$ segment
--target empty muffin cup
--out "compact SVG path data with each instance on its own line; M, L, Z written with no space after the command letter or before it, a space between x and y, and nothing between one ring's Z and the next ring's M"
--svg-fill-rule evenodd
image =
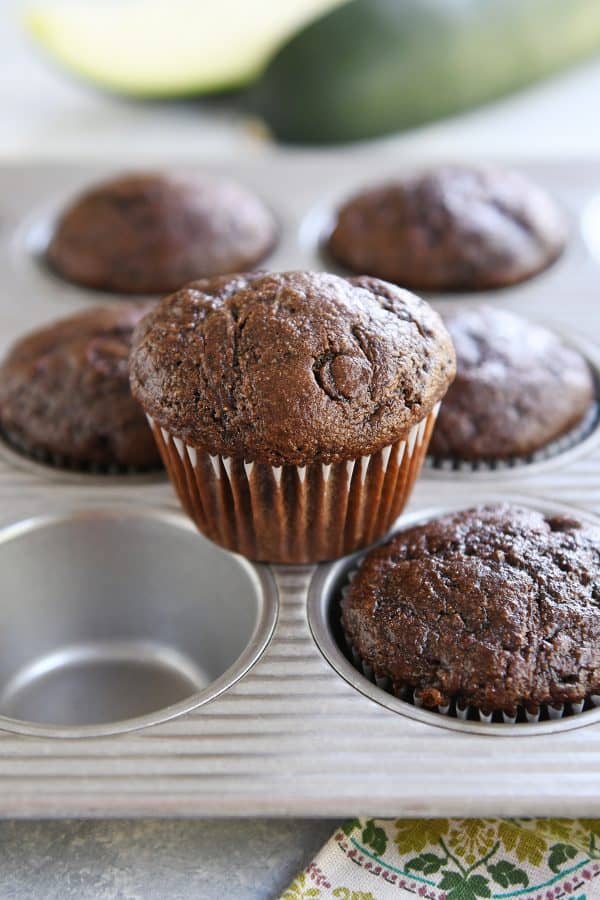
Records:
M258 659L271 637L277 614L276 592L269 572L240 558L233 558L200 537L185 517L150 509L133 512L124 508L110 507L80 511L67 509L51 516L31 519L0 530L0 580L3 650L0 661L0 729L56 737L112 734L161 722L202 705L229 688Z

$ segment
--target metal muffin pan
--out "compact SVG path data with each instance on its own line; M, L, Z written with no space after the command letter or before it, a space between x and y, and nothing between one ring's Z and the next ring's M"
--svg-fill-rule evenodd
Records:
M534 727L460 723L402 705L333 659L325 610L326 591L346 561L315 567L256 567L211 546L190 528L166 480L62 472L3 451L0 455L0 595L2 602L0 673L0 814L15 816L102 815L492 815L600 815L600 722L595 711ZM100 166L6 165L0 171L0 260L4 277L0 317L0 353L27 330L96 302L119 302L118 298L65 284L39 261L39 239L56 209L81 188L110 173L136 167L135 161L122 160ZM398 172L400 164L384 152L276 153L234 164L172 165L231 175L257 191L273 209L281 225L280 241L263 268L325 268L314 223L316 210L331 209L362 185ZM567 210L572 226L570 248L550 270L520 286L484 294L431 298L438 308L477 302L497 303L574 335L585 333L594 365L600 343L597 291L600 263L591 251L589 215L585 241L579 223L600 185L600 164L520 165L554 193ZM546 464L464 478L422 476L405 519L500 495L543 508L551 502L590 516L600 508L600 450L595 436Z

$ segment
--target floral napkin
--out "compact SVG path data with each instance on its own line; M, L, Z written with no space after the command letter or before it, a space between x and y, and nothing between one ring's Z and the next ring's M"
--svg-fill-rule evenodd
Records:
M281 900L380 900L414 898L429 900L467 900L520 898L524 900L600 900L600 820L577 819L353 819L341 826L306 869L300 874L283 894Z

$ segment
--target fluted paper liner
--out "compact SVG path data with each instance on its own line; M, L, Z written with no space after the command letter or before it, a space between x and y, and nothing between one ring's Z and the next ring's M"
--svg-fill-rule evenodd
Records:
M221 546L255 560L283 563L315 562L340 557L368 545L384 535L405 506L423 463L439 408L438 403L429 414L409 430L403 439L370 455L339 463L275 466L210 454L204 450L189 446L148 417L166 468L184 508L201 532Z

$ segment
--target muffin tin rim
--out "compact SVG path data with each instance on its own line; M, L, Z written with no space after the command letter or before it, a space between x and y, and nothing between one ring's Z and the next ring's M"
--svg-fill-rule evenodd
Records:
M541 737L548 734L569 731L600 723L600 707L559 719L552 719L535 723L489 723L456 719L438 712L414 706L379 687L357 669L344 653L332 631L329 619L331 604L335 601L336 582L374 547L370 547L331 563L324 563L317 566L308 586L307 607L308 624L317 648L334 671L359 693L388 710L430 726L471 735L495 737ZM523 506L547 514L568 514L600 527L600 517L573 505L546 500L533 495L503 494L485 493L470 504L458 499L444 506L434 506L410 511L398 520L385 538L373 546L381 545L394 534L407 528L425 523L442 515L477 505L502 502Z
M272 568L264 564L252 562L237 554L229 554L254 585L258 602L257 617L249 640L241 653L228 669L203 689L176 703L143 715L112 722L86 725L48 725L0 715L0 731L18 735L57 739L104 738L146 729L186 715L211 702L229 690L250 672L267 651L275 632L279 615L280 599L276 580ZM53 511L21 516L0 524L0 545L22 537L33 531L66 522L117 518L148 519L190 532L200 539L194 526L183 513L154 505L133 507L107 498L105 502L97 502L90 498L89 504L73 506L67 503L54 507Z

